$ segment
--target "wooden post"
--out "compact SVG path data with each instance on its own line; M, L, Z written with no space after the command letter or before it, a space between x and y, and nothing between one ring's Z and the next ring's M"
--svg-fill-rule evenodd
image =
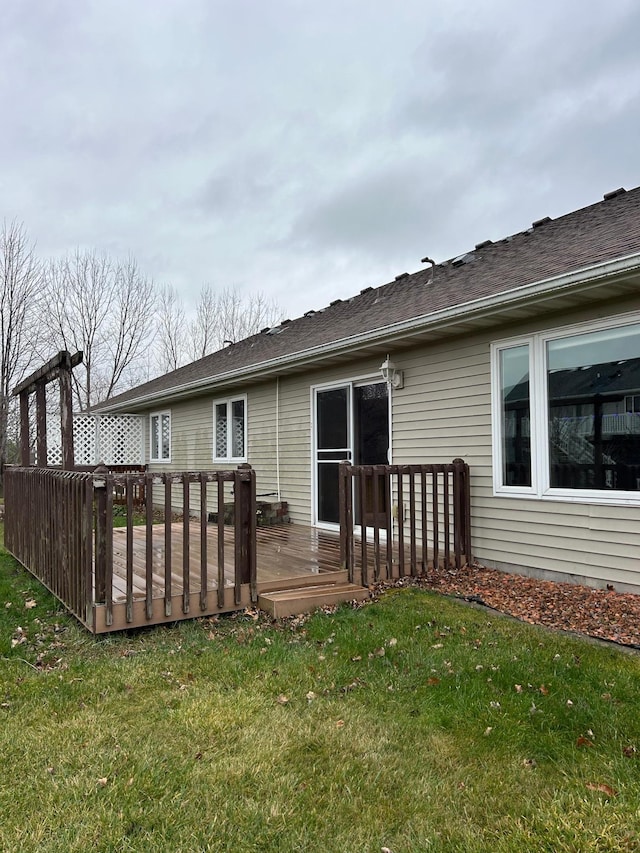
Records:
M73 415L72 404L71 360L69 356L60 366L59 371L61 419L62 461L62 468L66 470L74 470Z
M341 568L348 572L349 581L353 583L353 567L350 560L349 538L351 533L348 528L348 501L347 492L350 482L350 465L349 461L343 461L339 463L339 514L340 536L340 560Z
M35 393L36 399L37 451L36 459L38 467L46 467L48 462L47 455L46 416L46 385L42 382L38 382Z
M29 467L30 463L30 441L29 418L29 396L28 391L21 391L20 396L21 437L21 463L22 467Z
M460 569L460 555L464 555L465 562L471 562L470 529L470 503L469 472L468 465L460 458L453 459L454 473L454 534L456 557L456 567Z
M252 471L251 466L245 463L240 465L235 473L234 485L235 499L234 515L235 529L235 604L241 603L241 585L252 583L252 571L253 553L255 549L255 542L251 542L252 534L255 540L255 492L252 496L252 487L253 481L251 476L242 478L242 473ZM253 513L253 521L251 517Z
M106 526L107 508L107 488L106 478L108 471L105 465L101 464L94 470L94 488L96 508L96 537L95 560L95 604L106 602L106 573L107 551L107 530Z

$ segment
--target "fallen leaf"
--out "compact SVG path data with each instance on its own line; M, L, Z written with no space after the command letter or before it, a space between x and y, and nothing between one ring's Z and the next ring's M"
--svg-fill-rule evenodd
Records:
M516 684L514 685L516 693L522 693L523 690L522 685L518 684Z
M495 710L499 710L501 707L500 703L496 701L491 701L490 703L490 707Z
M603 793L609 797L613 797L617 796L618 792L610 786L606 784L602 783L597 783L586 783L586 787L591 790Z
M626 757L633 757L637 754L637 750L635 746L636 745L629 745L623 748L623 755Z
M387 645L391 647L396 646L398 641L397 642L397 638L392 638L388 641Z
M523 766L533 769L537 767L537 763L535 759L533 758L528 758L523 760Z
M611 694L611 693L606 692L608 693L603 693L601 696L602 699L606 701L610 701L612 697Z
M309 691L306 695L306 699L310 702L314 700L316 696L315 692L311 691Z
M568 699L566 703L567 707L571 708L572 707L573 707L574 702L573 704L572 700Z
M543 684L542 684L539 689L540 693L545 696L548 695L549 691L549 689Z
M361 655L358 655L351 657L351 661L353 662L357 662L362 660L362 656Z
M32 598L26 600L24 605L26 609L31 609L36 607L37 606L37 602Z
M280 694L277 698L276 700L278 704L284 705L288 703L289 701L288 697L284 694Z
M432 649L436 650L439 649L443 648L443 644L441 643L437 643L433 645L432 644Z
M104 787L107 785L108 781L107 777L102 777L97 780L98 785L102 787Z
M440 683L440 679L432 676L427 679L426 684L429 686L435 686L439 684Z
M336 728L340 728L344 727L345 723L343 719L342 721L341 719L337 721L336 722Z
M8 609L9 608L12 606L12 602L8 601L7 601L4 606Z
M484 734L485 737L490 735L493 730L493 727L490 726L485 729Z
M593 742L587 738L583 736L579 736L576 741L576 747L582 747L584 746L589 747L593 747Z

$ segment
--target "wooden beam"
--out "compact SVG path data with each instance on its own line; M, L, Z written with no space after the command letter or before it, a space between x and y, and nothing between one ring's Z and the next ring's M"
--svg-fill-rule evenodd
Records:
M24 391L31 393L35 392L37 383L42 382L46 384L58 378L61 369L70 371L82 362L83 358L83 352L79 351L72 355L67 351L60 351L60 352L19 384L12 391L12 396L18 396Z
M44 383L38 383L36 390L36 416L37 438L36 448L37 452L36 460L38 467L46 467L48 462L47 455L46 414L46 387Z
M27 391L20 392L21 451L21 465L28 468L30 464L30 440L29 417L29 395Z
M62 453L62 467L66 470L74 470L74 464L73 412L73 408L71 370L71 366L64 365L58 368L59 373L60 395L61 425Z

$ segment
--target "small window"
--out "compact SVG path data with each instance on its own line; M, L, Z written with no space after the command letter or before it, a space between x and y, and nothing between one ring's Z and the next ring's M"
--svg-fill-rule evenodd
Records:
M214 461L234 461L241 462L246 461L246 397L216 401L213 406L214 412L214 438L213 457Z
M170 412L159 412L150 415L150 456L152 462L167 462L171 460L171 416Z

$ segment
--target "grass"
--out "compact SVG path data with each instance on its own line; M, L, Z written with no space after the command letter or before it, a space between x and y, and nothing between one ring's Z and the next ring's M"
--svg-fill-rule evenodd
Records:
M371 606L274 626L253 614L192 622L94 639L63 613L53 598L6 554L0 554L0 849L4 851L347 851L632 851L640 846L640 740L640 657L527 626L416 590L393 591Z

